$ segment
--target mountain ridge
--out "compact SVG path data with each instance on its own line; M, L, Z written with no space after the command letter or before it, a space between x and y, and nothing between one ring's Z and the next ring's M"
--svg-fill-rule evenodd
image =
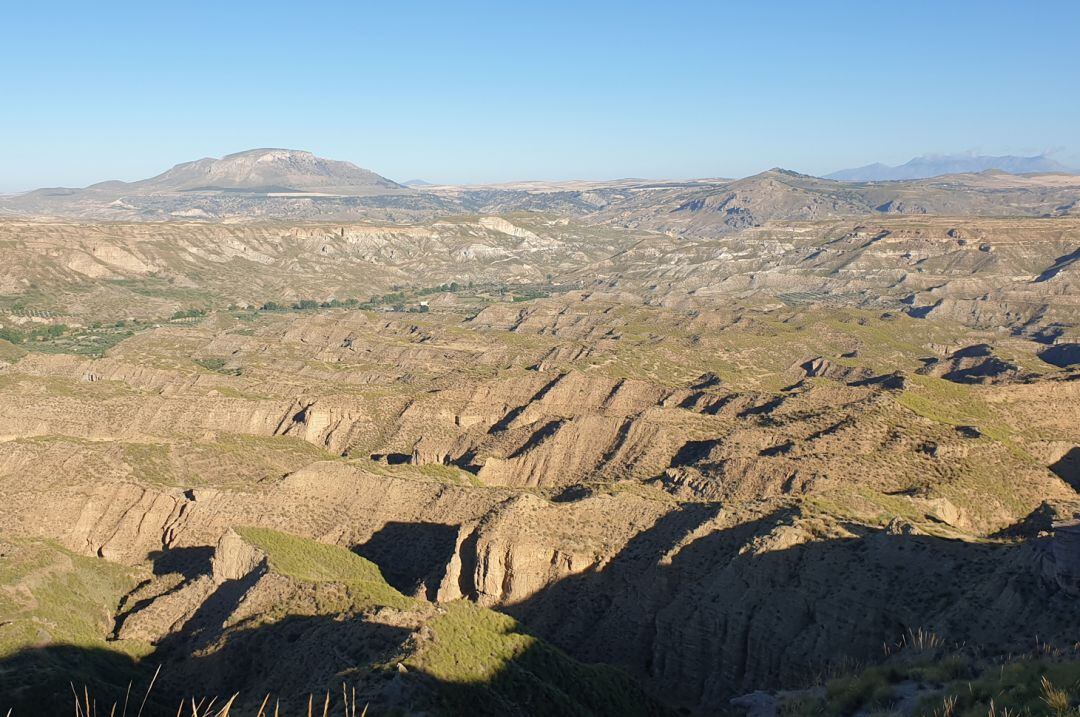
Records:
M309 151L279 148L257 148L225 155L221 158L207 157L177 164L165 171L148 178L129 182L110 180L95 183L83 188L44 188L25 193L32 194L62 190L70 192L108 192L118 190L128 193L152 193L186 191L248 190L256 193L268 189L281 189L295 192L314 191L351 196L388 192L409 192L405 186L349 162L318 157Z
M891 182L824 179L778 167L738 179L571 181L457 186L453 185L405 186L348 162L321 158L307 151L263 148L182 163L152 177L134 182L105 181L82 189L49 188L0 199L0 215L28 218L72 218L117 221L159 221L173 219L238 222L260 219L295 220L418 222L445 215L541 212L572 215L587 222L708 237L738 231L774 220L805 220L890 214L1062 216L1075 214L1080 204L1080 176L1067 174L1017 175L997 170Z
M1048 173L1059 173L1072 174L1077 172L1044 154L1032 156L1003 155L999 156L973 155L924 155L916 157L901 165L892 166L878 162L854 168L843 169L823 176L822 178L840 181L887 181L924 179L951 174L979 173L990 170L998 170L1011 174Z

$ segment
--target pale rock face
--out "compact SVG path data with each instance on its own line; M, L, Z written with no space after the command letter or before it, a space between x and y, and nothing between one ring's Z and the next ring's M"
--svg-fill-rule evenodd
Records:
M131 252L114 245L100 244L92 247L92 251L94 258L103 263L121 270L138 274L146 274L156 271L160 268L144 261Z
M501 531L487 528L493 523L488 520L481 523L465 525L460 528L454 550L436 594L436 601L445 603L465 597L485 606L511 605L526 600L545 588L569 576L580 574L596 564L595 556L579 555L548 543L501 535Z
M132 252L113 244L99 243L77 249L73 248L68 250L65 264L67 268L89 278L120 278L126 273L140 275L144 275L157 271L158 267L141 259Z
M928 515L942 522L954 527L965 528L970 526L970 522L967 518L962 510L946 498L938 498L925 501Z
M133 639L156 643L181 629L219 585L209 576L201 575L191 580L185 580L181 575L166 576L162 581L151 581L130 596L135 601L141 601L142 606L138 610L126 615L116 631L116 636L122 639Z
M243 579L266 561L266 554L246 541L231 528L222 536L217 545L211 562L213 579L215 583L219 584L229 581Z
M172 526L184 516L188 502L178 491L163 492L128 483L116 485L96 491L85 503L78 518L68 531L65 542L74 549L123 563L133 564L144 559L152 552L169 544Z
M95 278L115 278L116 275L107 267L93 257L84 253L80 252L71 255L65 263L66 268L86 277Z
M458 249L453 252L453 257L459 261L467 261L475 259L488 259L511 256L510 252L500 248L480 243L474 243L465 247Z
M534 233L528 230L518 226L505 219L498 217L481 217L478 222L481 227L519 238L539 240L539 237Z
M774 528L767 535L759 536L739 550L741 555L759 556L771 552L788 550L811 540L813 536L809 532L797 525L779 525Z

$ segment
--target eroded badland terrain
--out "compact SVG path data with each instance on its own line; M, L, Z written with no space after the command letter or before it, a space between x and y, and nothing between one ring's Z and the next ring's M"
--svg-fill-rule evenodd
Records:
M1073 675L1080 624L1080 537L1064 524L1080 506L1080 179L1057 175L963 175L911 182L839 183L776 171L743 180L408 189L361 170L310 164L310 155L286 152L289 172L261 174L246 153L231 165L183 166L145 184L42 191L0 204L0 410L0 707L21 714L71 713L70 681L110 705L134 679L138 696L161 664L148 709L174 715L180 698L240 694L233 708L253 715L268 693L291 715L328 689L378 714L815 714L925 714L967 683L963 706L986 710L974 685L1043 660L1050 675Z

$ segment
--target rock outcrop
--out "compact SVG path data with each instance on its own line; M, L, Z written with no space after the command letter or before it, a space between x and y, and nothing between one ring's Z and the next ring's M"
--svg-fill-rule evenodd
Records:
M215 549L211 562L211 574L215 583L222 584L229 581L242 580L258 568L265 565L267 558L265 553L241 537L238 533L230 529L220 539Z

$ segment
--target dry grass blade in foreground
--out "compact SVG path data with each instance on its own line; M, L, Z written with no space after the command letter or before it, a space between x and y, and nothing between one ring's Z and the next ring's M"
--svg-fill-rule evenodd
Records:
M222 706L215 708L218 697L210 698L208 703L206 696L198 700L193 697L181 701L176 712L176 717L230 717L239 693L234 693ZM95 717L99 714L96 701L91 695L89 687L84 685L81 695L73 684L70 685L74 700L74 717ZM341 714L345 717L366 717L368 710L367 704L358 712L355 686L351 691L343 682L342 687ZM109 717L127 717L131 687L129 683L121 711L117 712L119 704L114 702L108 712ZM330 717L337 712L331 711L334 706L328 689L324 694L321 717ZM160 672L160 667L156 671L135 717L142 717L150 694ZM268 707L271 695L267 694L261 702L255 717L269 717ZM316 717L314 694L309 694L306 714L310 717ZM275 700L273 716L280 717L280 700ZM4 717L15 717L14 708L6 710Z

